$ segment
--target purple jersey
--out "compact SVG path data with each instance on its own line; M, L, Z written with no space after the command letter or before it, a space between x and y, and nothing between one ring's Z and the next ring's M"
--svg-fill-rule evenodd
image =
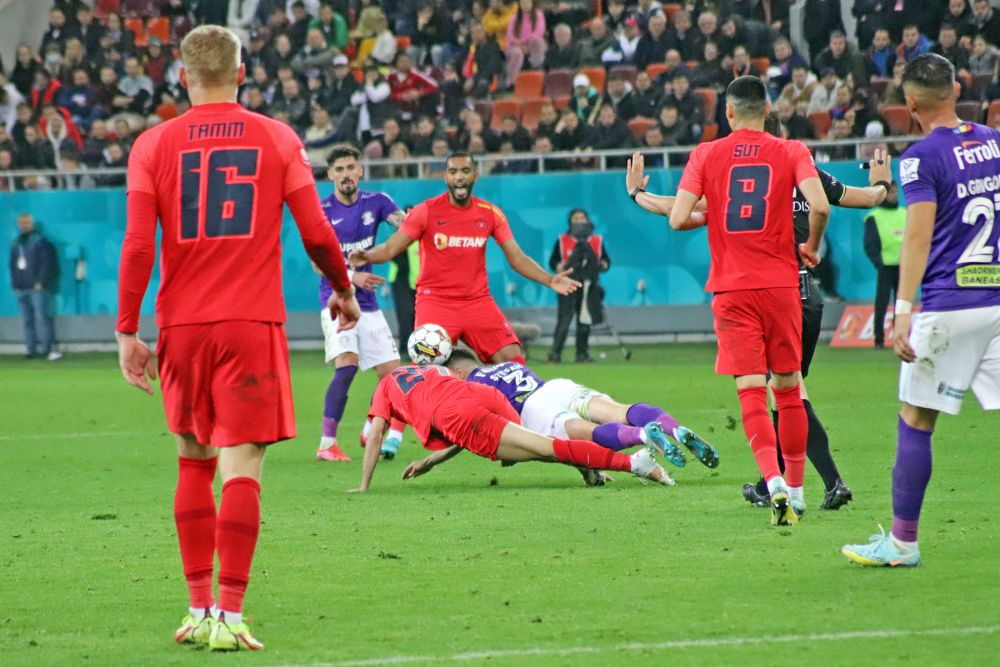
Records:
M517 362L504 362L498 364L480 367L474 370L468 377L468 381L492 387L501 392L515 410L520 414L525 401L539 388L543 385L544 381L525 366Z
M900 162L900 177L907 205L923 202L936 203L936 217L926 271L922 283L922 309L926 311L944 311L1000 305L1000 258L997 253L1000 227L995 225L996 213L1000 206L1000 132L979 124L965 123L955 128L937 128L906 151Z
M389 196L383 193L359 191L357 201L350 205L342 204L333 193L321 201L324 213L336 232L342 250L346 259L354 250L365 250L374 246L379 225L399 209ZM375 292L358 288L355 294L362 312L371 312L380 310ZM325 277L320 279L319 294L321 306L325 306L332 292L332 288ZM358 271L371 272L371 264L354 269Z

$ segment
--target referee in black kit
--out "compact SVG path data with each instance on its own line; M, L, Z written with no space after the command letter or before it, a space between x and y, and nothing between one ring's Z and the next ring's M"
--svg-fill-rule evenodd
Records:
M823 299L813 273L800 263L800 287L802 292L803 320L802 333L803 337L800 385L808 422L807 456L823 480L826 493L820 510L836 510L853 499L852 491L841 478L830 451L828 434L815 412L809 398L802 378L806 378L819 339L823 312ZM849 208L868 209L880 205L887 195L892 181L891 162L886 150L878 149L869 163L869 186L864 188L846 186L824 170L817 168L818 174L831 205ZM796 188L793 201L795 244L806 242L809 234L808 216L809 204ZM765 482L762 478L756 483L744 484L742 490L745 500L761 507L770 507L770 499ZM778 137L786 138L786 132L776 114L771 112L764 129ZM777 430L778 412L772 410L772 416ZM783 462L779 452L779 463Z

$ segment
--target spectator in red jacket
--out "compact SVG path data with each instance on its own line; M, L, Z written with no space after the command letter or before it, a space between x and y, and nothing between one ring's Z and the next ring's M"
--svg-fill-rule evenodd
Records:
M438 85L434 80L412 69L412 62L410 57L405 51L399 51L394 60L394 69L388 76L388 81L390 88L390 100L400 108L403 120L410 120L416 115L436 115L436 109L438 98Z

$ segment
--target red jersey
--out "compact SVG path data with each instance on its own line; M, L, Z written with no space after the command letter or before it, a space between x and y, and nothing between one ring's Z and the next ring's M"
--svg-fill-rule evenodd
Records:
M472 196L466 208L452 206L447 192L437 197L425 201L412 209L401 226L403 233L420 243L420 270L416 286L418 294L461 299L471 299L489 296L488 278L486 268L486 243L491 236L499 245L513 238L507 219L500 209L488 202Z
M455 376L445 367L433 365L420 367L408 365L399 367L388 374L380 381L373 396L369 417L380 417L386 420L399 419L412 427L422 443L427 443L431 432L433 416L441 405L452 401L455 395L466 391L468 387L477 387L491 392L496 390L489 387L467 383Z
M801 142L782 140L762 131L738 130L723 139L701 144L692 152L678 188L699 197L706 196L708 207L706 214L711 258L709 277L705 289L711 292L798 286L798 258L794 237L792 196L794 187L809 177L818 177L809 149Z
M161 282L156 305L158 327L229 320L282 322L286 319L282 292L280 235L284 200L292 193L315 182L298 136L288 126L244 109L234 102L197 105L184 114L140 134L129 157L127 192L154 195L161 227ZM119 331L135 331L139 309L130 302L119 314ZM319 230L305 229L302 220L297 221L304 237L318 238ZM336 241L328 225L323 234Z

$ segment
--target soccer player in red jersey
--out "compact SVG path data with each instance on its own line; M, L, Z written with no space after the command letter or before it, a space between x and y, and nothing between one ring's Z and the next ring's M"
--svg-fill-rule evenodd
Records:
M519 415L503 394L492 387L463 381L445 367L433 365L419 366L408 365L393 370L381 380L376 389L369 415L372 425L365 452L361 485L353 491L367 492L379 457L379 447L384 433L392 419L399 419L411 425L423 445L429 449L442 450L436 464L466 449L482 457L512 463L527 461L558 462L580 468L624 471L666 485L674 483L645 447L629 456L585 440L550 438L521 427ZM404 474L404 479L421 474L433 466L418 468L411 464Z
M482 360L495 362L512 361L524 362L520 341L489 293L486 268L486 244L491 236L501 248L512 268L521 275L564 295L576 290L581 284L569 277L570 270L551 275L524 253L513 236L506 218L498 207L471 194L478 175L473 156L458 151L447 158L445 174L446 193L421 203L411 210L400 228L385 242L365 251L356 251L349 256L352 266L386 262L405 250L414 241L420 241L420 271L417 282L415 326L431 323L444 327L453 341L464 340Z
M237 36L225 28L206 24L190 32L181 43L181 78L193 105L190 111L142 134L133 146L128 169L127 229L120 262L117 337L121 370L127 382L152 395L149 380L160 376L167 422L178 443L179 473L174 508L182 561L190 595L190 612L174 635L177 642L207 644L214 650L263 649L242 619L242 605L260 526L260 476L266 445L295 436L281 281L280 235L283 203L288 203L309 255L334 287L328 306L343 330L355 325L360 315L338 240L322 212L311 169L298 137L288 126L242 109L236 102L237 86L246 78ZM157 218L161 226L161 284L157 298L158 360L137 336L141 304L155 260ZM218 467L222 480L221 503L217 513L212 485ZM219 559L217 611L212 586L215 554Z
M806 267L818 264L817 250L829 217L829 204L808 149L799 142L779 139L763 131L768 107L765 85L758 77L742 76L733 81L727 89L726 115L734 132L725 138L700 145L690 154L669 219L672 229L686 230L707 224L711 261L706 290L714 293L712 305L718 342L716 373L735 376L745 433L771 495L773 525L795 524L806 508L802 489L808 425L798 381L802 355L800 278L794 238L792 196L796 186L809 203L809 238L797 248ZM771 372L786 478L781 475L777 459L776 434L767 410L767 374ZM708 207L704 213L694 212L703 195Z

